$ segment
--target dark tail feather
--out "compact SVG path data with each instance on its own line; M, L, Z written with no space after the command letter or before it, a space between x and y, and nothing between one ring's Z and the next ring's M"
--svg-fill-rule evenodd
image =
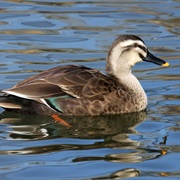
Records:
M3 95L5 96L0 96L0 107L1 107L8 111L13 111L19 113L35 114L38 115L46 115L57 114L59 113L50 108L44 104L42 104L38 102L31 100L18 97L11 95Z
M13 98L13 95L12 97L10 96L1 96L0 99L0 107L4 108L5 109L21 109L22 107L18 102L16 98Z

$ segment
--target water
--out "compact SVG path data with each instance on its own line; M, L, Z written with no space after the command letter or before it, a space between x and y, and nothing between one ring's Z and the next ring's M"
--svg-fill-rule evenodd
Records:
M132 0L120 1L115 0L109 1L103 1L69 0L65 1L57 0L30 0L24 1L12 0L2 1L0 3L0 53L1 57L0 66L0 89L5 89L34 74L58 65L73 64L80 64L101 70L105 73L105 57L109 46L118 34L129 33L139 35L146 43L153 53L169 62L171 66L166 68L147 63L140 63L133 68L134 74L138 77L147 93L149 101L147 113L137 113L129 115L121 115L97 117L79 117L75 118L67 117L66 120L73 128L65 127L53 121L50 117L24 115L5 112L0 108L0 179L13 180L17 179L30 180L46 179L44 180L61 179L109 179L130 178L147 180L158 179L179 179L180 175L179 154L180 149L179 138L179 118L180 114L179 101L179 49L179 2L175 0L153 1Z

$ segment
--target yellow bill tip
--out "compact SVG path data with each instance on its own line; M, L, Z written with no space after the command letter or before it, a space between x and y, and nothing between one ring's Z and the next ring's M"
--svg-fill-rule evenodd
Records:
M162 64L162 66L166 67L170 65L167 61L166 63Z

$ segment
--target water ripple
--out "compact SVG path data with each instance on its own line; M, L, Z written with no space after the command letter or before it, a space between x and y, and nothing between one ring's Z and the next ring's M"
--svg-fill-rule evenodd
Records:
M0 68L0 89L7 88L30 76L59 65L72 64L80 64L101 70L105 73L105 61L108 48L118 34L129 33L138 35L144 39L151 52L171 63L169 68L165 68L146 63L140 63L132 69L135 74L141 82L148 96L149 101L147 112L130 115L124 115L96 117L65 117L66 120L73 128L64 127L49 117L20 115L0 110L0 179L16 179L117 179L125 178L144 179L176 179L180 176L179 171L179 123L180 110L179 104L179 3L175 0L168 0L164 1L156 0L147 1L135 0L120 1L116 0L105 1L70 0L66 1L54 0L29 0L25 1L15 0L1 0L0 5L0 51L1 55Z

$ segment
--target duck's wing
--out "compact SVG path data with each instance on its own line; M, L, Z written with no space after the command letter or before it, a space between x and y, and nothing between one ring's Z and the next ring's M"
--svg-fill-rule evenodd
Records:
M65 66L61 66L47 70L35 76L33 76L21 82L9 89L3 90L3 92L23 98L28 99L34 100L40 102L44 102L41 100L53 97L62 97L67 98L65 97L82 98L91 98L93 99L100 95L106 94L110 92L116 88L116 83L110 80L111 79L100 72L100 71L86 67L82 66L72 65Z

